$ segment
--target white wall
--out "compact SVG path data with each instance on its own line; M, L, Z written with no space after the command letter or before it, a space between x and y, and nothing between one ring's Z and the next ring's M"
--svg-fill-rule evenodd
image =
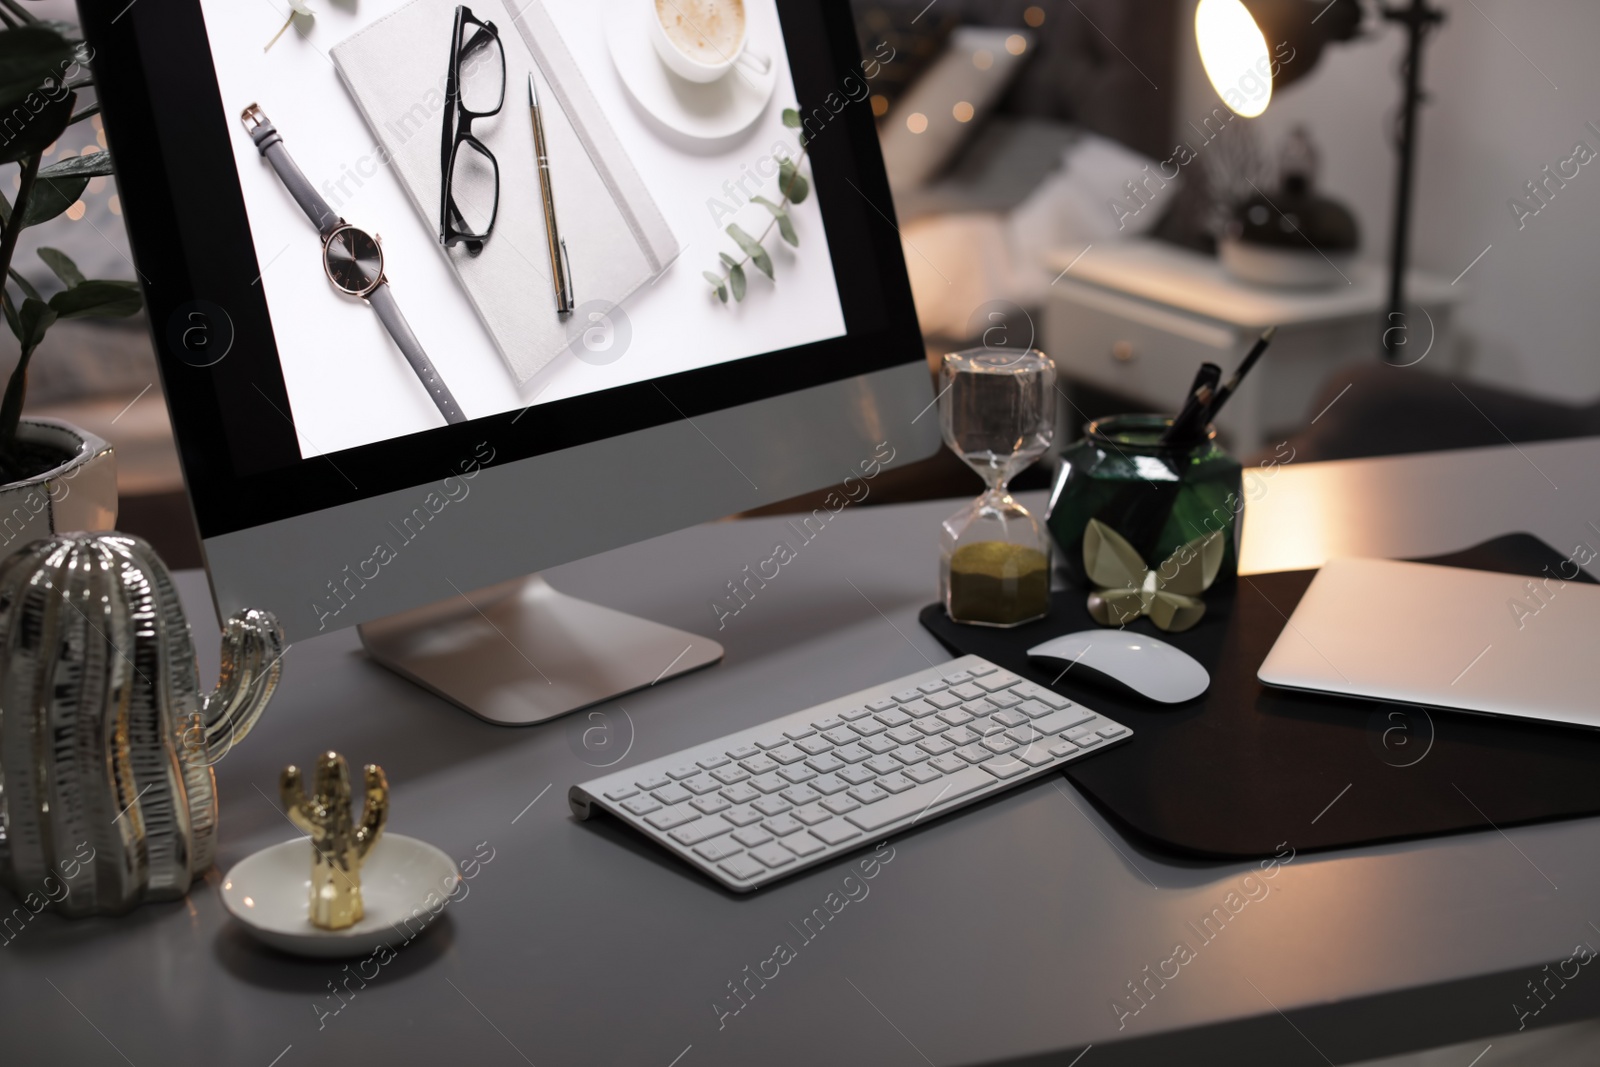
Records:
M1600 190L1600 160L1583 168L1522 230L1506 203L1545 167L1570 158L1579 139L1600 153L1600 137L1584 126L1590 120L1600 127L1600 65L1593 56L1600 39L1600 4L1593 0L1434 0L1448 16L1429 41L1423 61L1424 84L1433 100L1422 108L1412 232L1414 265L1452 279L1489 245L1494 246L1459 283L1470 295L1456 321L1466 341L1471 375L1561 400L1593 399L1600 394ZM1267 158L1275 160L1283 137L1294 124L1306 122L1323 153L1323 190L1353 207L1361 225L1365 255L1382 260L1388 255L1395 159L1388 133L1398 108L1403 37L1398 27L1382 26L1373 38L1330 47L1314 72L1284 91L1255 123ZM1187 12L1182 35L1177 125L1199 120L1220 103L1201 70Z

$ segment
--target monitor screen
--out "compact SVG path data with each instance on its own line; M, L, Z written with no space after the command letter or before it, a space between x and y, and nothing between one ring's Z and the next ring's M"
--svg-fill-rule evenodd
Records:
M274 1L170 0L150 6L86 0L81 5L179 444L202 538L207 539L426 483L467 464L509 463L845 379L923 358L867 97L893 50L858 45L846 4L760 0L473 0L369 0L312 4L306 16ZM312 202L282 177L261 147L299 169ZM263 140L240 117L254 104L274 132Z

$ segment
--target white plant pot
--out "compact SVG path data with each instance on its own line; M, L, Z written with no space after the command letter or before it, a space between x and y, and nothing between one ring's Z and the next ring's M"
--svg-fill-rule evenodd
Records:
M38 539L63 531L94 531L114 529L117 515L117 480L112 444L67 422L55 419L25 418L19 423L19 439L60 450L67 458L57 466L34 477L0 486L0 556L5 556Z

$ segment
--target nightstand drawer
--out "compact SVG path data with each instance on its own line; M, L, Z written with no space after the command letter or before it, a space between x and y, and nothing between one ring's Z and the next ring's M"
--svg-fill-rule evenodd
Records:
M1230 328L1089 287L1063 282L1047 304L1042 342L1064 374L1108 390L1142 400L1154 411L1175 411L1201 362L1208 360L1230 366L1239 344L1238 334Z

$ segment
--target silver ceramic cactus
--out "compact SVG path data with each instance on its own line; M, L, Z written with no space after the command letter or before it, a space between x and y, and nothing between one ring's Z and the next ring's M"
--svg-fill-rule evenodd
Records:
M45 892L57 912L70 916L122 913L143 902L180 898L214 860L217 813L213 764L247 734L268 702L280 676L283 632L269 612L237 612L224 626L220 679L214 692L202 694L192 638L168 570L148 544L134 535L73 533L38 541L0 562L0 878L18 897Z

